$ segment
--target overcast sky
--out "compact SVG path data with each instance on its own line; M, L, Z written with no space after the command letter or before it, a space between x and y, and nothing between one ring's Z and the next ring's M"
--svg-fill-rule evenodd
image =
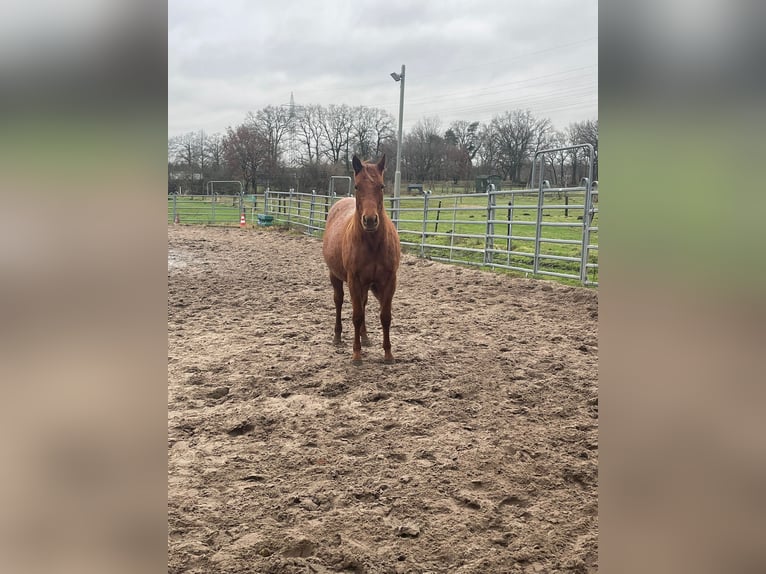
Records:
M571 122L598 118L598 0L387 0L382 2L373 0L168 0L168 133L172 136L191 131L220 132L243 121L246 113L272 105L288 105L292 92L296 105L321 104L363 105L385 109L398 121L399 85L389 76L406 65L404 120L404 133L423 117L438 116L445 130L453 120L490 121L495 114L514 109L530 109L536 117L548 117L559 130L567 127Z

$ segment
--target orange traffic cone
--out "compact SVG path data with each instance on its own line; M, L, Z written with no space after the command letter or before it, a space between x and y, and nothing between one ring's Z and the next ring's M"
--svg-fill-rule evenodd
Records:
M243 211L241 214L240 222L240 226L241 228L245 228L246 226L246 221L245 214Z

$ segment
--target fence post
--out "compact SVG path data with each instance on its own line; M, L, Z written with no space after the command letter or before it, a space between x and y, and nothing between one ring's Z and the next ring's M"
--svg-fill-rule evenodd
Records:
M440 216L442 204L442 200L439 200L436 217L434 233L438 233L438 227Z
M215 224L215 213L216 195L214 191L212 194L211 200L212 220L211 224Z
M544 178L544 166L543 162L544 158L544 154L540 154L540 168L538 194L537 218L536 223L534 255L533 274L537 274L539 269L539 264L541 241L542 218L543 214L544 198L543 186Z
M293 201L293 188L289 188L288 202L287 209L287 224L289 228L291 221L291 216Z
M508 204L508 227L507 252L508 250L507 264L510 265L511 261L512 241L512 233L514 201L514 195L515 194L511 193L510 200Z
M584 207L582 222L583 222L582 244L581 248L580 279L583 284L587 281L587 273L588 251L590 220L589 214L591 209L590 204L591 200L590 181L585 181L586 185Z
M173 222L175 223L180 220L179 219L177 213L177 193L173 193Z
M316 195L316 190L312 190L311 200L310 204L309 225L309 235L313 235L313 224L314 214Z
M297 218L299 221L301 217L302 205L303 201L301 199L300 193L296 193L297 213ZM294 191L294 188L291 188L291 191Z
M423 222L421 239L420 254L421 257L425 257L425 244L427 227L428 217L428 212L429 194L424 194Z
M496 197L494 192L491 189L487 191L487 211L486 234L485 240L484 263L486 265L491 265L493 258L493 254L490 250L494 249L494 216Z
M450 243L449 260L451 263L453 254L454 241L456 230L456 215L458 200L455 196L453 205L453 209L452 228L450 236ZM462 195L461 200L462 202Z
M267 187L264 191L264 214L268 214L269 212L269 199L270 189Z

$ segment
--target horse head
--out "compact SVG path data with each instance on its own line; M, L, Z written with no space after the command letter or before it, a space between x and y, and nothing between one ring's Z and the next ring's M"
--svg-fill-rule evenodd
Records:
M383 176L385 165L385 155L376 163L364 163L354 154L352 161L355 174L354 178L355 182L356 213L363 230L371 233L377 231L384 213L383 199L384 181Z

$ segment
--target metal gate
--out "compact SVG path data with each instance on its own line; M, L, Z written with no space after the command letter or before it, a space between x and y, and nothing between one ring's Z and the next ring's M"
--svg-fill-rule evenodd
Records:
M533 273L571 277L571 274L558 274L554 272L542 273L542 269L544 260L565 261L579 263L579 280L585 284L597 284L597 279L588 279L588 270L593 271L594 278L598 268L597 257L591 257L591 252L598 251L598 245L591 243L591 237L596 235L599 227L593 224L597 214L597 190L593 184L594 148L590 143L538 151L534 157L530 185L534 184L535 171L538 173L538 196ZM583 148L588 154L588 176L581 179L579 188L552 188L544 178L546 156L559 151L576 151ZM547 253L546 245L578 245L574 240L562 239L546 232L556 227L563 228L567 227L579 230L581 234L579 259L573 256L560 256ZM582 209L582 215L578 216L580 223L560 222L562 221L548 222L544 221L547 212L562 209L567 212L571 209ZM583 205L570 206L568 200L571 193L583 192ZM556 194L560 199L563 192L567 201L564 205L550 204L546 205L546 198Z

